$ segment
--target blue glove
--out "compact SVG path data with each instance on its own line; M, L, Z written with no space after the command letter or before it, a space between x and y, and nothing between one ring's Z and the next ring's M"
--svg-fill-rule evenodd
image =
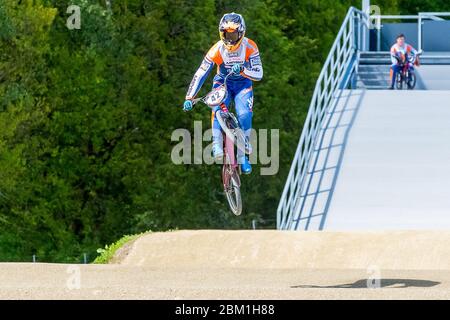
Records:
M232 67L232 72L237 75L238 74L240 74L241 70L241 65L239 64L234 64Z
M188 100L187 99L184 103L183 107L183 111L187 112L192 110L193 106L193 105L192 101Z

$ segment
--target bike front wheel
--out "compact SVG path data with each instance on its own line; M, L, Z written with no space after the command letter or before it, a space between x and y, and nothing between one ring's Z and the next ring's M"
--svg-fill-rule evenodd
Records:
M403 75L402 73L398 73L397 76L396 82L396 86L398 90L402 90L403 88Z
M239 216L242 212L242 200L240 190L240 179L239 174L236 167L235 169L230 165L227 164L223 166L223 170L222 174L223 178L224 189L229 205L230 209L234 215Z
M409 90L413 90L415 88L417 80L416 77L415 73L413 71L409 71L409 74L407 76L407 86Z

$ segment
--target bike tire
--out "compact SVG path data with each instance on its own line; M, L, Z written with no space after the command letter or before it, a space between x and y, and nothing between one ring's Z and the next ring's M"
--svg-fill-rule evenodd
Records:
M416 72L410 71L409 78L410 78L407 82L408 91L409 90L413 90L416 86L417 81L417 77L416 77L415 73Z
M242 212L242 199L240 189L240 179L237 170L228 165L223 165L223 171L224 189L231 212L236 216L240 216Z
M396 86L398 90L403 90L403 76L400 72L397 76L396 82Z

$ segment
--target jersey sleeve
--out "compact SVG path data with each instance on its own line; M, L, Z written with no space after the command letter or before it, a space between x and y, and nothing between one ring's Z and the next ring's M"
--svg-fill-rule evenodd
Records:
M200 66L194 75L187 92L185 100L189 100L194 99L196 95L197 95L208 76L212 69L215 63L218 64L220 63L219 58L220 58L220 54L218 50L218 43L216 43L208 52L204 58Z
M409 50L413 55L417 55L418 51L413 47L414 46L408 45L409 46Z
M246 63L244 64L244 68L241 74L245 77L253 81L260 81L263 77L263 67L258 48L255 42L249 39L248 41L248 45L246 53Z
M396 58L395 58L397 54L397 50L396 50L395 46L396 45L392 46L390 51L391 57L391 61L393 65L396 65L398 62Z
M197 94L200 90L205 81L212 69L214 65L214 63L213 62L209 60L207 56L206 55L200 66L194 75L194 76L189 86L186 96L186 100L189 100L194 99Z

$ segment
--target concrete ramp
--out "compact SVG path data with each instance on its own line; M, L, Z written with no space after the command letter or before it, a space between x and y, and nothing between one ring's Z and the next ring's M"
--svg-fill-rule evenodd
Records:
M443 229L450 230L450 91L421 91L355 90L342 92L335 106L328 114L316 146L316 151L311 163L303 194L291 229L318 230L404 230Z
M374 229L450 229L450 91L367 91L350 132L325 226L327 230Z
M450 66L446 65L424 65L416 69L417 77L417 89L424 90L450 90Z

